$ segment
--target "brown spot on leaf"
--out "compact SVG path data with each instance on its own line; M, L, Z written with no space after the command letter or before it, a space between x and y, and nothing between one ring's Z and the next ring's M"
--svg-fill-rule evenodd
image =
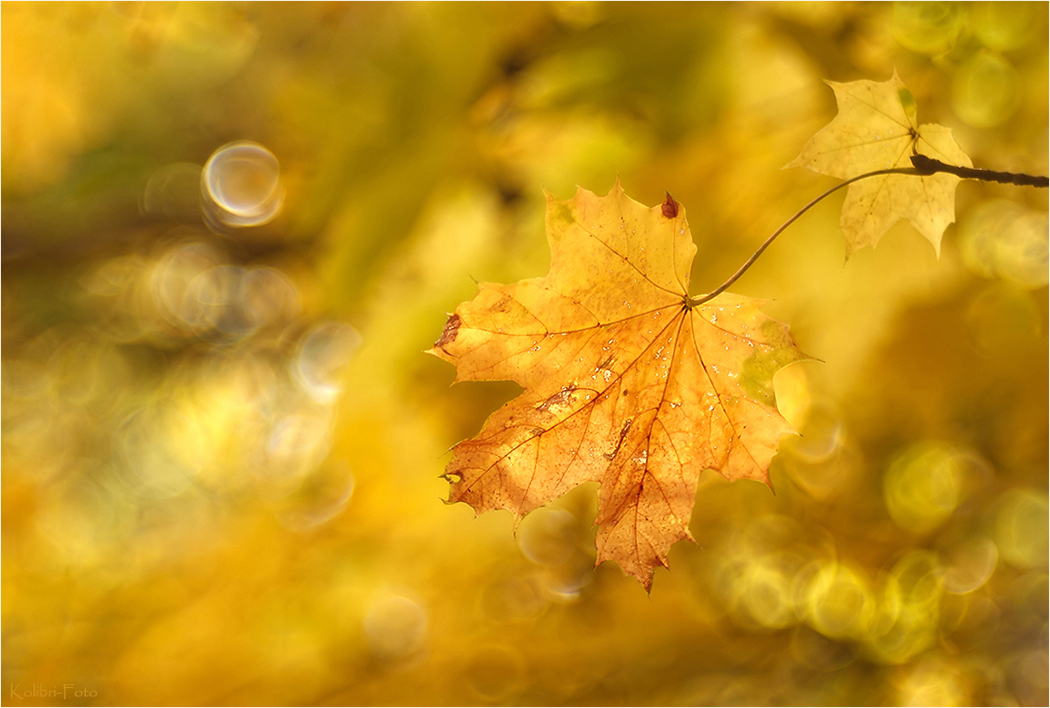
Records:
M666 200L661 206L663 217L670 219L677 217L679 211L679 207L677 203L669 193L666 193Z
M611 453L604 453L603 456L608 460L613 460L618 453L622 446L623 442L631 427L632 419L628 419L623 426L619 435L619 439L615 448Z
M513 299L505 295L492 305L492 311L501 313L509 311Z
M575 384L564 387L559 391L549 397L543 402L536 406L536 410L547 411L553 406L559 405L567 403L571 395L576 388Z
M461 319L458 314L453 314L449 316L441 336L437 341L434 346L443 349L448 344L452 343L456 337L461 323Z

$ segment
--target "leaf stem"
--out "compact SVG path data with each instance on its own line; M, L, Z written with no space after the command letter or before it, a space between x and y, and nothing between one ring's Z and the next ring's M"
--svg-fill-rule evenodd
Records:
M827 197L839 190L855 182L872 177L891 174L928 176L929 172L913 168L893 168L874 171L857 176L843 182L827 190L809 202L774 231L740 268L716 289L706 294L688 299L688 306L693 307L708 302L726 290L744 274L781 233L810 209Z
M879 170L863 174L847 180L819 195L797 212L772 233L754 253L738 270L716 289L704 295L688 298L687 303L691 308L709 301L726 290L741 277L782 232L811 208L835 192L855 182L872 177L891 174L922 176L929 176L936 173L947 173L965 179L1047 188L1050 181L1047 177L1017 173L1004 172L951 165L920 154L910 156L914 168L896 168Z

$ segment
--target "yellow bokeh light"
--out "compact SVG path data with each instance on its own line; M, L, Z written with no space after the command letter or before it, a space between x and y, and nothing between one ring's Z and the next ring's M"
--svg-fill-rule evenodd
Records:
M970 705L972 701L968 682L954 663L935 658L924 661L918 665L903 672L897 684L897 697L898 705L922 706L961 706Z
M954 79L952 101L955 112L965 123L978 128L987 128L1004 124L1021 106L1020 74L1006 58L994 53L983 51L977 53L959 69Z
M939 55L948 52L958 40L963 25L959 16L959 8L951 2L908 2L900 1L893 4L894 34L898 41L912 51L930 55Z
M965 482L959 454L953 447L939 443L921 443L905 451L891 464L884 477L883 492L886 505L891 517L902 528L916 534L927 533L944 523L951 515L963 496Z
M1046 568L1048 560L1048 506L1047 495L1031 489L1016 489L1006 493L1001 500L995 526L995 536L996 544L1004 561L1020 568Z
M869 582L859 570L832 560L817 562L802 586L802 612L808 624L823 635L835 639L862 639L870 632L872 622L876 617L877 604Z

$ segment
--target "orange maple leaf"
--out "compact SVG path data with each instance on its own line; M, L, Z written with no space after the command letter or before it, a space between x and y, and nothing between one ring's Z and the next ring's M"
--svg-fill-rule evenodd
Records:
M457 365L457 380L514 380L526 390L488 418L479 436L456 445L445 475L452 483L449 502L466 502L479 512L506 508L518 519L587 480L600 482L596 563L612 559L649 589L656 565L667 566L667 553L674 542L691 536L688 529L698 479L703 469L714 469L730 480L749 478L769 484L768 468L781 436L793 431L776 408L772 379L777 370L804 357L783 325L761 314L758 300L725 293L699 305L688 293L691 265L696 251L682 207L671 198L651 210L626 196L618 182L605 198L581 188L569 202L547 197L547 232L553 261L548 275L510 285L482 283L477 297L457 308L430 353Z

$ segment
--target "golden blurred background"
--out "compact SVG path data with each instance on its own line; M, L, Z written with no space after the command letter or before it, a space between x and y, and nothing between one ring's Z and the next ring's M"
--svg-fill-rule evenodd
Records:
M526 518L515 537L509 515L444 505L446 452L517 391L512 383L451 384L453 367L423 354L477 280L508 283L547 272L543 188L568 199L577 184L604 195L619 176L629 196L656 205L668 191L687 208L698 246L693 293L719 285L776 226L834 181L784 166L836 111L826 80L887 80L896 68L917 99L920 121L947 124L978 167L1048 174L1048 7L1046 3L555 4L5 3L2 8L2 225L3 699L6 705L261 704L728 704L1045 705L1048 700L1048 231L1046 190L963 182L941 257L905 223L845 263L837 194L793 226L734 287L791 327L802 349L817 359L785 369L776 380L780 408L804 435L784 442L771 470L775 490L704 473L691 526L698 545L678 543L649 595L610 562L593 570L596 487L585 486Z

